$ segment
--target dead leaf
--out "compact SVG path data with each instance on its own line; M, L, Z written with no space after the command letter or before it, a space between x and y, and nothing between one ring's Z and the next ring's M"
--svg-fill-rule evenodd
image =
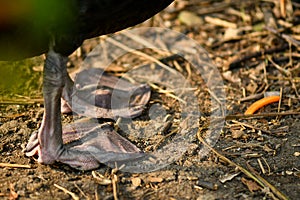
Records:
M258 89L258 85L253 81L252 81L246 86L246 90L250 92L251 94L255 94L256 90Z
M262 188L255 182L254 181L243 178L241 180L243 184L247 186L250 192L256 191Z
M18 198L18 194L16 193L14 189L14 185L12 184L10 184L10 191L9 196L9 200L14 200Z

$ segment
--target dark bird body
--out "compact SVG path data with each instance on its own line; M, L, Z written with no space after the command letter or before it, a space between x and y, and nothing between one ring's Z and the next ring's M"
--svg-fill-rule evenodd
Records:
M55 45L54 50L58 53L67 56L79 47L85 39L87 39L115 32L140 23L151 17L160 11L172 2L172 0L62 0L53 0L49 1L37 0L16 0L1 2L0 15L0 60L20 59L39 55L48 51L50 39L55 38Z
M17 60L47 53L44 69L43 89L45 110L42 124L38 132L33 134L30 139L25 151L28 156L38 154L39 157L38 161L45 164L50 164L56 161L65 163L79 169L91 169L99 167L99 161L85 151L85 146L70 148L65 146L62 141L62 128L60 114L60 98L63 97L71 106L73 82L69 77L66 70L67 56L77 49L82 43L86 39L115 32L140 23L151 17L163 9L170 4L173 0L50 0L46 1L40 0L16 0L12 1L0 1L0 60Z

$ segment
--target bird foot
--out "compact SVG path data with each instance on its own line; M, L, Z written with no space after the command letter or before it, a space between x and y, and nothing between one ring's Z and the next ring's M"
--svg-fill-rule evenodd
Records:
M67 125L63 127L63 146L58 150L46 149L41 146L38 140L38 132L34 132L31 136L25 150L24 151L27 156L31 156L38 155L38 162L45 164L52 164L55 162L59 162L70 165L72 167L81 170L91 170L99 167L102 163L113 167L116 163L120 165L125 164L139 158L143 157L144 155L137 147L114 131L112 127L107 124L101 125L94 121L80 120L80 121ZM51 143L50 139L48 142Z
M72 94L69 93L68 100L62 102L62 112L65 113L72 111L80 115L96 118L102 118L117 119L118 117L133 118L139 116L150 99L151 91L149 86L145 84L133 84L128 81L108 74L101 69L92 68L79 72L75 77L73 90L64 87L64 90L72 91Z
M62 128L61 124L60 109L59 105L61 104L60 98L62 95L74 113L95 118L105 118L116 119L119 117L126 117L130 118L135 117L141 114L150 97L150 90L149 86L143 85L134 85L129 82L107 74L100 69L92 69L84 70L77 75L75 79L75 87L64 71L58 76L55 72L61 70L60 57L51 51L48 55L48 61L45 65L44 87L45 105L45 111L42 124L38 132L33 133L24 151L27 156L38 155L38 162L45 164L52 164L55 162L59 162L67 164L74 168L82 170L91 170L99 167L102 163L114 167L116 163L125 164L145 155L134 145L122 137L108 124L102 126L96 121L75 122ZM60 84L62 79L66 79L65 84ZM51 70L56 66L59 70ZM53 65L54 60L59 63Z

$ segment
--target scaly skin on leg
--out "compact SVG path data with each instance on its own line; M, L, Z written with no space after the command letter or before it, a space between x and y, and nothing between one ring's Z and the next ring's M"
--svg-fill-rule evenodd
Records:
M67 73L65 81L65 85L64 85L62 93L62 97L61 102L62 100L61 107L61 112L64 113L71 113L72 111L72 98L74 82L73 81L69 75L68 73Z
M90 153L81 151L74 149L71 150L64 147L62 137L61 110L60 108L62 92L63 88L68 77L66 67L67 57L64 57L50 50L47 56L44 68L43 87L45 111L41 126L36 139L36 134L33 134L26 149L26 155L30 156L38 153L38 162L46 164L51 164L57 161L67 164L75 168L82 169L90 169L97 168L100 164ZM38 142L35 142L37 138Z

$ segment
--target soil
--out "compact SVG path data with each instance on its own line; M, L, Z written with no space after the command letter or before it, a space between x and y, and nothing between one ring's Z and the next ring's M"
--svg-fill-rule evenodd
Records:
M154 171L139 173L124 171L121 166L109 167L104 165L93 171L79 171L60 163L49 165L39 164L35 158L25 157L22 151L26 145L31 133L39 128L43 116L42 81L42 68L44 55L17 62L1 62L0 99L0 199L195 199L300 199L300 94L299 36L300 4L285 0L285 9L281 10L279 1L226 1L199 0L187 1L179 0L164 11L137 27L162 27L182 33L202 46L216 68L222 80L216 80L193 67L187 60L169 53L147 49L141 50L151 58L129 52L113 62L106 70L116 76L129 75L129 79L149 82L152 90L151 99L142 115L129 122L123 119L118 132L146 152L154 152L165 146L175 144L177 135L187 133L183 138L188 142L179 144L178 149L187 144L187 146L179 157L174 156L181 150L166 153L163 157L170 157L167 165ZM76 73L91 50L107 38L101 37L85 41L81 48L70 56L68 67L69 72ZM280 101L265 106L249 117L243 114L249 106L270 92L280 95ZM168 75L170 69L177 70L189 84L184 86L187 92L173 92L181 86L180 78ZM62 114L63 123L67 124L82 116ZM184 49L190 49L190 43L178 39L174 41ZM168 70L155 65L152 57L170 66ZM213 148L209 152L201 137ZM192 104L191 96L196 97L196 105ZM167 41L158 41L169 45L172 38ZM141 129L148 137L141 137ZM16 164L20 167L12 167L7 164ZM126 124L127 130L122 128L122 124ZM203 64L202 70L208 66Z

